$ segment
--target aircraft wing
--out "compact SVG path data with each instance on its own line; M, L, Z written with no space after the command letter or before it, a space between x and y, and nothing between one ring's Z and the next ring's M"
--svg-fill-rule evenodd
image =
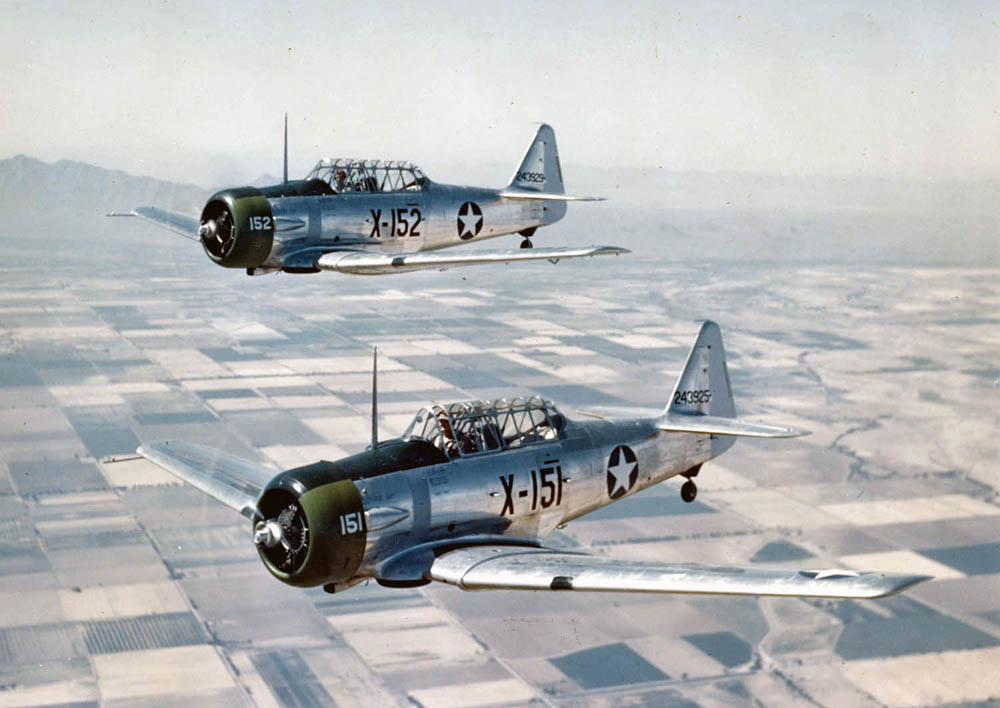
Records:
M200 240L197 234L200 222L196 216L153 207L139 207L129 212L111 212L106 215L112 217L136 217L159 226L166 228L187 238L196 241Z
M469 546L443 553L432 561L428 578L469 590L555 590L785 596L869 599L893 595L931 577L921 575L887 574L846 570L827 570L811 571L731 566L712 566L693 564L669 564L611 559L533 547L511 546Z
M508 263L531 260L548 260L554 262L566 258L576 258L601 255L615 255L629 253L628 249L610 246L588 246L571 248L550 247L544 248L465 251L452 249L428 252L385 254L355 251L337 251L324 254L314 264L319 269L346 273L366 275L384 274L422 269L444 269L449 267L482 264Z
M278 472L263 465L251 462L209 447L180 441L162 441L143 444L137 449L138 454L245 516L252 519L256 510L256 503L262 489Z

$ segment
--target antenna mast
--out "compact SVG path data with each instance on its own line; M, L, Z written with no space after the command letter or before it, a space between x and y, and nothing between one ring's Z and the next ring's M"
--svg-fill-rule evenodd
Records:
M284 148L283 171L283 183L288 183L288 132L287 111L284 116Z
M373 451L377 449L378 443L378 428L377 385L377 346L375 346L373 356L373 369L371 419L371 447Z

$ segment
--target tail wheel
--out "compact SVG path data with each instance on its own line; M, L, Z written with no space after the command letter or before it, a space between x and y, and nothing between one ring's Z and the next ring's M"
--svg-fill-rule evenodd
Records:
M520 248L524 249L528 249L533 248L533 243L527 238L526 238L520 243Z
M689 503L695 500L697 493L697 488L694 482L689 479L681 486L681 497L683 501Z

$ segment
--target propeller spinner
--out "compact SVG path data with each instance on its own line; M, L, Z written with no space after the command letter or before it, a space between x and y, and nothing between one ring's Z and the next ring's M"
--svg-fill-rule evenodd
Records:
M301 507L296 503L291 503L280 512L276 518L259 521L254 530L254 542L262 553L266 555L272 564L281 571L291 573L299 568L308 549L309 532L305 515Z

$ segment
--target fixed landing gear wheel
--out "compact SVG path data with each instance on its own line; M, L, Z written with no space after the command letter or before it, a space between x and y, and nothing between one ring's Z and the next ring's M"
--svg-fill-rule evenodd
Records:
M689 503L695 500L697 493L697 488L694 482L689 480L682 485L681 492L681 497L683 501Z
M533 245L531 241L527 238L526 238L520 243L520 248L524 249L528 249L533 248Z

